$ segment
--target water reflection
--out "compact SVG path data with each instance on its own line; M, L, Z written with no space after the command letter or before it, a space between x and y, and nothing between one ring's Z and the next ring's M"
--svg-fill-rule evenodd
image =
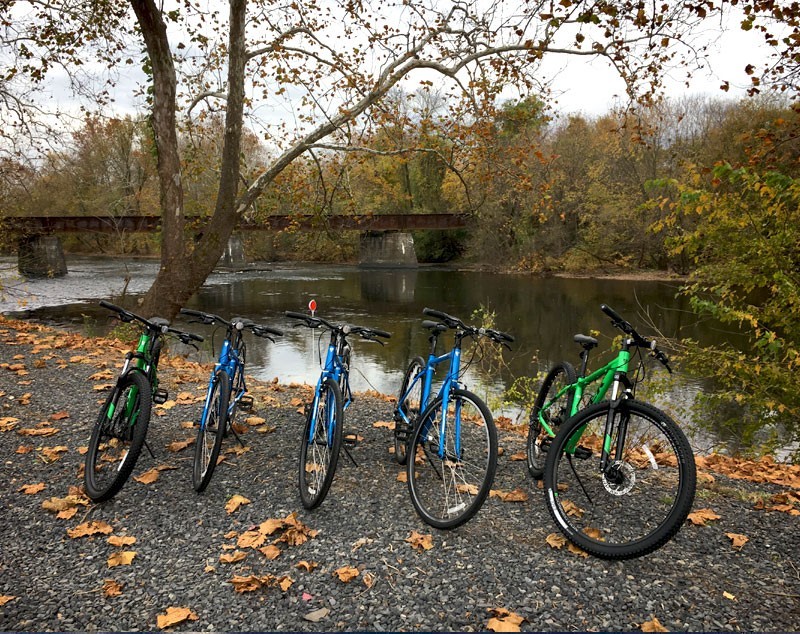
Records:
M257 378L314 382L319 372L319 358L328 342L305 328L295 328L283 315L285 310L303 311L312 297L318 302L318 314L331 321L378 327L393 333L386 347L354 340L353 388L395 393L409 358L428 353L427 333L420 326L424 306L437 308L470 321L472 312L482 306L496 313L496 327L516 336L513 353L506 353L507 370L488 374L473 363L465 377L471 388L482 394L499 394L517 376L534 375L562 358L577 362L578 347L572 343L573 334L594 332L601 340L600 350L609 351L617 333L598 307L606 302L645 333L655 334L648 321L667 336L691 337L705 343L718 343L733 337L708 323L698 322L689 310L687 301L677 295L677 283L549 278L430 268L391 270L362 270L349 266L298 265L235 273L214 273L190 302L189 307L230 316L239 315L286 330L286 336L275 344L254 338L249 342L248 367ZM77 325L87 323L105 324L106 313L95 304L100 298L114 298L126 285L130 294L144 291L156 273L158 263L74 258L69 261L69 275L58 280L29 281L15 288L25 296L22 303L7 293L0 306L5 313L24 308L23 315ZM686 377L678 376L681 385L669 397L691 398ZM8 288L9 262L2 262L0 284ZM608 352L594 356L593 368L609 358ZM453 337L445 334L441 344L451 345ZM212 362L211 349L203 352L203 359Z

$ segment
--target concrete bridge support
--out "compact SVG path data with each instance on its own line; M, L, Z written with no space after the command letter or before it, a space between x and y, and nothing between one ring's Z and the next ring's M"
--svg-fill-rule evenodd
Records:
M398 232L365 232L360 239L360 256L359 265L363 267L403 267L414 268L418 266L413 237L410 233Z
M60 277L66 275L67 269L65 257L60 239L54 235L39 235L22 238L18 244L18 270L25 277Z
M231 268L239 268L244 267L247 263L244 247L244 241L242 235L238 233L234 233L230 237L226 248L218 264L220 267Z

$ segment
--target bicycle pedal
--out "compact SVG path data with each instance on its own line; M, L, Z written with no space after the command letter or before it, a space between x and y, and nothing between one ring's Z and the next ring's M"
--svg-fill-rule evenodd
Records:
M242 396L238 402L237 408L241 411L247 413L252 413L254 406L254 397L247 395Z
M395 419L395 425L394 434L397 439L402 442L407 442L413 430L413 426L402 419L399 420Z
M161 404L165 403L168 399L168 391L162 388L158 388L153 394L153 402L156 404Z
M577 447L574 452L574 456L579 459L584 460L591 458L593 453L590 449L582 447Z
M344 434L342 441L345 447L352 448L356 447L358 445L360 438L357 434L353 433L349 434Z

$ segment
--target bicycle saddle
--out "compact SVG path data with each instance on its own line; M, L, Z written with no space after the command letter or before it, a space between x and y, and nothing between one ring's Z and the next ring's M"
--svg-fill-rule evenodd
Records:
M580 344L584 349L589 350L597 346L599 341L594 337L588 336L581 334L576 334L573 339L575 343Z

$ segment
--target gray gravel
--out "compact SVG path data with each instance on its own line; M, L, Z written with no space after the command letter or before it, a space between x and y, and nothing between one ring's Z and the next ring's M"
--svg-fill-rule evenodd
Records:
M170 465L152 485L131 481L110 503L82 507L72 519L58 519L41 504L82 484L80 447L86 445L101 394L92 390L100 364L116 365L119 353L58 365L87 353L69 347L73 340L63 335L50 341L65 348L37 349L19 339L13 322L0 322L0 364L24 364L25 374L0 366L0 416L20 419L15 429L0 432L0 595L17 597L0 606L0 630L153 630L168 607L189 607L198 618L175 626L177 631L218 630L486 630L494 608L504 608L524 618L522 630L636 630L655 617L670 630L715 631L725 630L796 631L800 626L800 533L797 516L754 509L754 500L780 491L779 487L734 481L717 474L715 484L702 484L694 508L711 507L722 519L705 527L685 526L673 541L652 555L630 562L607 562L551 548L544 538L556 530L523 463L510 458L524 447L521 437L504 432L495 489L527 491L530 499L520 504L491 499L471 522L449 533L431 529L417 517L389 452L391 432L372 423L391 419L389 402L362 395L347 412L348 428L364 438L352 452L357 467L344 454L328 498L314 512L303 511L297 490L297 456L302 420L297 403L305 397L301 388L259 389L257 414L276 430L270 433L247 432L243 437L250 451L220 464L206 493L197 496L191 486L192 448L173 454L165 446L193 435L179 423L197 418L200 403L178 405L152 420L148 441L157 458L143 453L134 476L158 465ZM272 561L251 548L244 560L229 565L218 561L239 534L271 518L283 518L292 513L317 535L300 545L278 544L282 554ZM136 544L121 548L110 545L106 535L70 539L66 531L89 520L108 522L116 535L136 536ZM237 594L229 581L236 575L288 577L294 582L285 592L275 585ZM201 396L206 383L178 370L166 369L164 381L173 396L182 390ZM70 417L51 422L60 432L44 438L18 435L62 410ZM434 536L432 550L415 550L406 540L413 531ZM109 568L107 558L120 549L137 552L131 564ZM57 462L46 462L40 448L66 445L68 449ZM344 565L359 569L359 576L346 584L333 573ZM229 515L224 506L235 493L252 501ZM110 578L123 586L120 596L105 597L102 585ZM729 531L750 537L741 550L732 549ZM19 492L23 485L45 483L43 491L29 495ZM310 573L295 566L301 560L318 564ZM279 399L281 406L265 406L268 398ZM23 445L34 448L26 454L15 453Z

